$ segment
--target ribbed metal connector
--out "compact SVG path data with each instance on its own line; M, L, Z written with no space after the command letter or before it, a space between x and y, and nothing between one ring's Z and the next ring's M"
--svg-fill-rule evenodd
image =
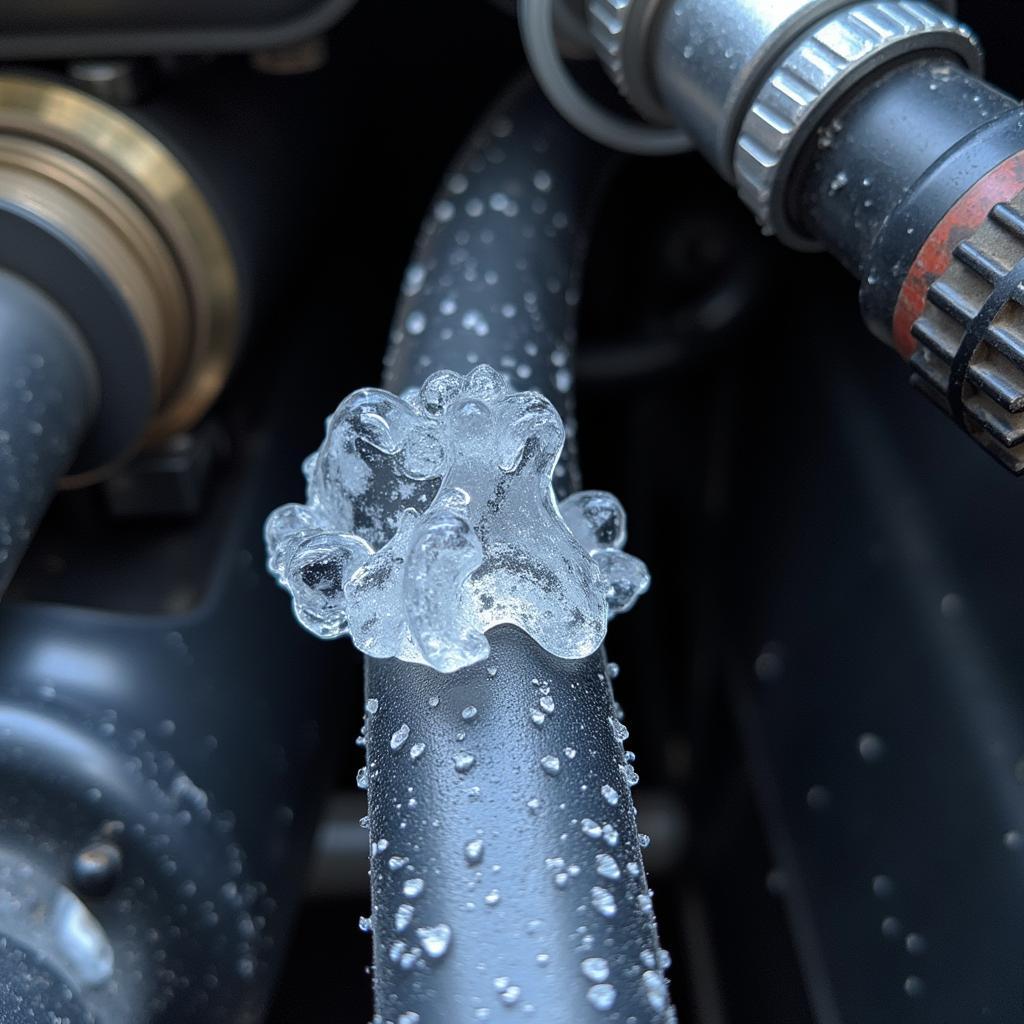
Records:
M924 50L948 52L960 57L973 72L982 70L981 46L971 30L932 5L914 0L895 1L862 3L831 14L802 38L777 65L760 89L742 123L734 152L734 170L738 192L768 233L778 234L790 245L806 249L811 246L788 223L785 210L785 191L788 174L801 148L849 88L882 65L910 52Z
M966 430L976 441L1016 474L1024 473L1024 191L1011 201L994 205L981 227L955 248L951 265L929 288L925 308L910 330L919 347L910 360L915 372L912 382Z
M655 17L665 0L587 0L587 19L592 45L597 56L620 93L647 120L657 124L673 124L672 119L664 109L653 87L648 42Z
M623 51L623 47L628 16L633 5L632 0L588 0L588 22L595 51L611 79L623 96L627 96Z

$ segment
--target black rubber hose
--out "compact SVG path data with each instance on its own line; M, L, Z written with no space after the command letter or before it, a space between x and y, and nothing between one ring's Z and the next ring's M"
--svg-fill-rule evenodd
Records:
M637 778L625 753L603 649L578 662L555 659L514 626L490 631L490 659L449 675L395 660L366 659L367 751L376 1006L380 1020L425 1023L495 1019L509 1007L533 1011L538 1022L657 1021L672 1017L630 790ZM448 173L410 265L387 359L386 385L399 391L443 367L464 372L483 361L505 370L516 385L542 390L566 414L571 408L571 346L586 207L592 202L607 161L592 145L573 133L532 89L518 89L499 104Z
M44 293L20 278L0 270L0 599L7 587L60 481L73 459L94 412L97 398L97 377L92 361L75 325Z
M986 124L1019 106L1017 101L968 72L955 61L931 56L902 65L877 79L837 110L815 145L808 145L803 161L793 176L791 216L805 232L825 246L845 267L858 277L866 277L873 247L884 222L930 168ZM927 237L934 224L921 223L906 246L914 253ZM964 191L976 178L969 172L961 187ZM984 167L971 167L975 176Z
M572 354L576 336L575 314L586 242L584 230L610 165L611 155L570 130L531 84L516 87L497 106L449 168L407 270L385 360L384 386L395 391L418 385L438 368L467 373L476 365L488 362L520 387L540 390L551 400L566 423L567 444L554 482L560 497L579 489L575 436Z

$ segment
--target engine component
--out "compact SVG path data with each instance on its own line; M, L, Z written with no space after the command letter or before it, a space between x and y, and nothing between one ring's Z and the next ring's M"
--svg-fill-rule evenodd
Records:
M198 54L262 50L290 46L325 31L351 9L355 0L271 0L255 8L242 0L157 0L140 7L129 0L118 0L98 6L59 1L43 6L20 0L5 7L0 22L0 59L12 60L126 56L157 54Z
M96 363L100 384L100 404L71 471L81 482L90 480L149 438L163 437L195 421L208 407L226 378L237 342L238 300L235 261L219 222L191 175L169 149L142 125L111 106L56 81L9 74L0 78L0 266L29 280L48 293L80 328Z
M1024 341L1018 328L1016 233L1021 223L1014 204L1023 187L1018 168L1024 144L1016 102L979 79L983 64L978 39L945 9L915 0L888 2L717 0L590 0L588 7L594 47L615 83L647 119L683 127L722 176L733 183L764 229L795 249L828 249L861 279L861 305L871 329L913 363L913 382L1007 468L1024 473Z
M65 418L62 431L52 422L24 421L9 425L0 438L0 460L32 467L19 488L6 488L0 501L0 519L21 548L29 540L60 478L68 471L76 484L92 482L147 441L164 437L198 420L219 392L232 363L237 340L238 301L235 261L216 217L186 169L150 132L112 107L55 81L16 75L0 76L0 267L39 288L53 306L49 324L67 323L92 364L88 408L75 401L75 389L67 378L69 358L81 367L82 355L67 355L47 363L43 351L27 355L24 346L40 313L40 304L26 305L23 291L5 314L10 327L0 342L3 360L45 360L31 371L40 384L30 393L22 375L5 378L5 387L22 387L23 394L64 394L65 409L50 403L47 419ZM10 580L20 553L7 541L1 580ZM17 313L25 316L25 325L10 320Z
M251 1022L263 1017L300 892L304 857L329 779L330 729L338 716L322 685L333 671L327 650L298 632L281 639L267 624L278 594L253 563L265 509L283 500L281 468L297 459L287 413L311 392L295 365L320 338L304 329L288 352L273 352L273 378L254 345L245 387L234 390L188 440L179 433L205 415L242 344L289 279L285 263L338 166L317 127L294 116L331 91L317 75L271 79L239 61L205 62L178 67L129 110L121 110L49 76L0 75L0 312L6 328L0 337L0 466L17 459L12 486L0 485L0 520L17 524L14 548L0 529L7 592L0 618L0 1018L22 1019L24 992L17 971L30 971L33 1013L85 1021ZM168 496L191 520L124 524L107 513L168 515L168 503L151 505L142 476L162 472L145 460L106 505L99 488L63 495L13 580L13 566L69 462L75 484L107 474L136 448L162 436L164 461L206 462L204 438L230 438L232 461L217 466L204 500L196 498L204 468L195 464L188 493ZM327 159L307 161L305 146Z
M304 859L332 773L341 708L338 688L324 686L338 671L331 649L298 630L279 631L280 595L255 561L264 512L289 489L285 472L302 451L293 426L295 405L311 395L304 368L328 339L305 327L289 354L274 353L274 389L243 395L261 439L236 448L230 474L215 487L216 515L205 515L184 533L174 523L137 541L118 523L89 536L111 563L104 575L88 573L93 599L20 601L16 590L0 606L0 1017L21 1022L30 1006L42 1020L54 1014L77 1022L207 1024L262 1020L301 894ZM145 586L148 596L166 595L160 607L145 607L132 599L132 586ZM118 593L127 608L111 608L97 590ZM52 551L53 537L44 532L35 542Z
M52 495L53 481L65 473L92 419L97 401L97 383L94 363L76 326L43 294L22 279L0 271L0 479L0 595L4 592Z

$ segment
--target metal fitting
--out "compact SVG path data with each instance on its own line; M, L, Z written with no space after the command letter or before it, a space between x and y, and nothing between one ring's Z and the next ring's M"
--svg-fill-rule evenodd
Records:
M678 126L689 134L696 146L726 180L732 181L734 147L739 130L757 92L781 57L818 21L850 5L850 0L588 0L588 19L594 49L618 89L644 118L658 124ZM937 0L937 7L952 12L956 0Z
M27 279L52 297L79 327L97 364L101 394L95 423L72 470L72 483L88 483L145 443L184 429L202 416L221 389L232 364L237 340L238 289L233 256L217 219L190 174L159 140L134 120L100 100L53 80L12 74L0 76L0 266Z
M1012 198L993 204L976 230L940 256L946 270L929 282L924 272L927 256L920 258L901 298L904 308L914 308L914 291L920 293L921 312L909 329L918 346L910 357L915 385L1001 463L1017 475L1024 473L1024 309L1019 298L1024 272L1024 189ZM1001 187L1018 188L1024 183L1024 155L1019 154L996 169L952 209L935 237L954 237L948 226L964 224L964 212L995 183Z
M849 89L881 66L915 51L942 51L960 58L970 71L980 74L984 66L979 40L969 28L929 4L917 0L875 1L841 10L824 19L794 45L775 66L749 106L736 141L733 163L737 191L767 233L776 234L791 247L805 249L818 248L791 225L786 210L787 175L803 145Z
M588 0L587 13L592 44L607 73L620 92L645 119L658 124L673 125L673 118L661 103L654 85L649 50L652 28L665 0Z
M660 18L652 42L651 55L658 94L673 116L673 121L688 131L696 146L726 180L732 182L734 142L755 94L792 42L823 17L848 4L850 0L726 0L672 0Z

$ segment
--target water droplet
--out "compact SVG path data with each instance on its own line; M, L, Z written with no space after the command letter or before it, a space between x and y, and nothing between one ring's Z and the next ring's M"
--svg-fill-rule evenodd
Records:
M415 742L410 748L409 757L415 761L425 752L425 743L421 742Z
M462 774L466 774L472 769L475 764L475 757L467 753L462 753L456 756L454 764L456 771Z
M388 863L389 870L393 872L400 870L409 863L408 857L394 855L389 858Z
M406 880L403 884L402 889L403 895L410 899L418 897L422 892L424 888L424 882L422 878L412 878Z
M760 682L768 683L776 681L782 677L784 667L780 650L777 644L770 643L763 649L754 661L754 671L757 678Z
M414 907L408 904L401 904L397 909L395 915L395 928L398 933L404 932L410 923L414 913Z
M921 978L914 975L906 977L903 988L906 994L912 998L922 996L925 990L925 985Z
M664 978L658 973L653 970L646 970L641 978L645 995L650 1006L656 1012L662 1012L667 1007L667 986Z
M608 716L608 720L613 736L618 742L623 743L628 739L630 734L628 728L622 723L612 716Z
M452 935L451 928L446 924L442 923L435 926L416 928L416 934L427 956L433 959L437 959L445 955L450 945Z
M607 983L602 983L591 986L588 990L587 995L588 1001L597 1009L603 1011L608 1011L613 1007L617 994L614 985Z
M500 901L501 897L498 890L494 889L487 893L484 899L485 904L489 906L496 906Z
M827 808L831 802L831 794L824 786L818 785L814 785L808 790L806 798L807 804L812 810L821 811Z
M1016 851L1024 848L1024 837L1020 831L1014 829L1006 832L1003 836L1003 842L1006 848L1010 850Z
M483 858L485 849L484 844L482 839L477 838L467 842L464 848L465 859L467 864L471 866L479 864Z
M927 947L927 943L923 936L918 933L912 932L908 932L905 938L905 947L908 953L915 955L920 955L926 952Z
M393 752L400 749L408 739L410 732L409 726L404 722L392 735L390 741L390 746Z
M844 188L849 182L849 176L843 171L841 171L834 176L829 185L828 193L830 196L836 194Z
M500 992L499 997L503 1004L507 1006L512 1006L516 1004L520 997L521 993L520 987L515 985L510 985Z
M372 922L369 917L361 916L358 919L358 925L361 932L368 933L372 931Z
M858 750L863 760L869 763L876 762L882 758L885 752L885 745L879 736L873 733L864 733L858 739Z
M621 871L615 859L608 854L604 853L598 853L595 859L597 873L603 877L613 881L618 881L621 877Z
M879 898L888 898L893 894L894 886L892 879L885 875L875 875L872 880L872 890L875 896Z
M614 806L618 804L620 798L617 790L613 787L605 783L601 788L601 793L603 797L609 805Z
M469 705L462 710L461 715L462 719L466 721L471 721L477 716L478 710L475 706Z
M364 766L358 769L356 777L356 784L359 789L364 790L368 788L368 768Z
M379 700L376 698L371 698L366 701L365 708L366 712L371 715L376 713L379 707Z
M597 957L591 957L583 960L580 966L582 972L586 978L593 982L602 982L608 979L610 971L607 961L603 958Z
M559 758L554 755L546 755L540 759L541 766L545 773L553 777L559 775L561 768L561 764Z
M617 908L614 898L608 890L600 886L596 886L591 888L591 903L595 910L603 916L607 918L611 918L615 915Z
M553 698L549 695L545 695L540 698L539 703L540 708L547 714L553 713L555 709L555 704Z
M593 820L585 817L581 822L581 829L586 836L593 839L597 839L601 837L601 826Z
M539 728L546 722L546 716L542 711L535 709L531 709L530 715L532 723Z
M619 768L620 773L628 786L632 787L636 786L639 781L639 775L630 764L621 764Z

